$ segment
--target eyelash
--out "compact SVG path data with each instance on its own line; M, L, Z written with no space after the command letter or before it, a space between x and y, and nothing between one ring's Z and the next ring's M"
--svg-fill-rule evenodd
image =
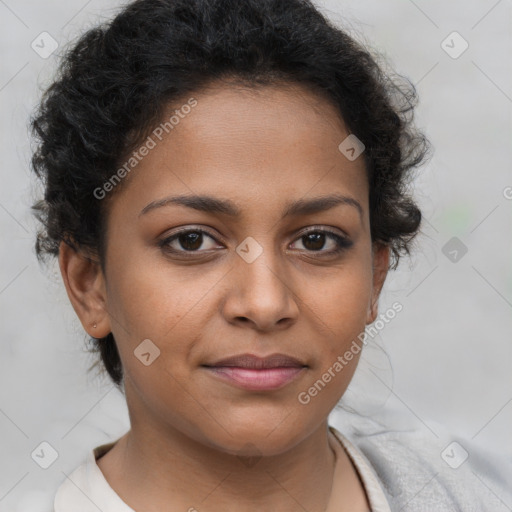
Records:
M353 242L335 232L322 228L313 227L309 230L300 234L300 236L294 240L299 240L303 237L315 233L321 233L329 236L335 241L336 245L335 249L328 251L319 250L317 251L305 249L307 253L317 253L321 255L337 255L349 249L353 244ZM170 243L177 239L181 236L190 233L196 233L205 234L217 242L216 238L206 230L197 228L185 228L158 242L159 247L166 252L176 254L191 254L202 252L197 250L196 251L178 250L170 247Z

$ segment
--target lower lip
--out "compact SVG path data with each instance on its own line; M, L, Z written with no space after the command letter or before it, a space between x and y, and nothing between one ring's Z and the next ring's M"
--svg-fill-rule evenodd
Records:
M252 369L237 367L207 367L207 369L223 380L233 384L244 389L258 391L264 391L280 389L296 378L306 367L284 367L264 369Z

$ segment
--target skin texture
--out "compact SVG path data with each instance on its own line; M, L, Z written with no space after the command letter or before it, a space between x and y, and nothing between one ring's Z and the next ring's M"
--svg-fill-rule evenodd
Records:
M325 510L331 490L335 457L328 444L327 417L350 383L360 352L306 405L299 403L298 394L309 389L348 349L367 324L376 319L378 297L389 267L389 249L370 241L368 186L362 156L350 162L337 147L349 134L335 109L322 97L299 85L268 86L250 90L224 84L194 95L199 104L134 169L112 199L108 218L105 275L97 262L61 244L59 262L68 295L86 331L97 338L114 332L123 366L131 430L97 463L114 490L135 510L163 510L240 511L267 510L319 512ZM247 391L220 380L200 365L245 352L263 356L278 352L298 358L308 367L295 379L277 391ZM168 196L195 194L231 200L242 212L235 218L223 213L208 213L173 204L140 213L147 204ZM363 213L348 203L319 212L281 218L287 202L341 193L358 201ZM342 510L368 510L365 492L348 457L341 461L345 473L346 499ZM202 242L182 246L179 238L168 244L180 253L172 254L157 243L184 227L207 230ZM353 241L352 246L335 255L336 241L328 235L316 242L303 237L303 231L317 232L314 228L328 229ZM133 353L144 339L151 339L161 354L147 367ZM235 249L248 237L255 239L263 251L251 264L244 260ZM184 249L193 244L197 252Z

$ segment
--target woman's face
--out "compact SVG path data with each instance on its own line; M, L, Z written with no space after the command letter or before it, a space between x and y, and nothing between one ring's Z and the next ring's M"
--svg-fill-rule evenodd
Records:
M373 269L368 206L368 187L362 155L351 162L337 147L349 135L332 106L303 87L264 87L257 91L223 87L193 95L197 103L191 109L174 106L166 120L177 110L183 114L171 129L156 131L151 136L155 144L131 171L127 180L113 198L107 224L107 244L104 290L107 313L93 333L97 338L113 331L122 361L126 393L133 427L177 431L208 446L231 453L272 455L288 450L320 426L347 388L359 360L360 334L377 313L373 307L388 269L388 249L376 249ZM298 366L276 369L237 369L214 363L229 357L251 354L262 358L278 353L298 360ZM293 363L274 360L276 366ZM350 350L352 358L343 357Z

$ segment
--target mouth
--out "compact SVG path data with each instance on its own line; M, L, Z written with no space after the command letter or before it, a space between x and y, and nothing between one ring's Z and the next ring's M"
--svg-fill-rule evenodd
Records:
M213 376L228 383L247 390L260 391L268 391L280 389L296 379L300 375L304 373L308 367L306 364L293 357L282 354L275 354L265 357L260 357L250 354L242 354L235 356L223 359L210 364L201 365Z

